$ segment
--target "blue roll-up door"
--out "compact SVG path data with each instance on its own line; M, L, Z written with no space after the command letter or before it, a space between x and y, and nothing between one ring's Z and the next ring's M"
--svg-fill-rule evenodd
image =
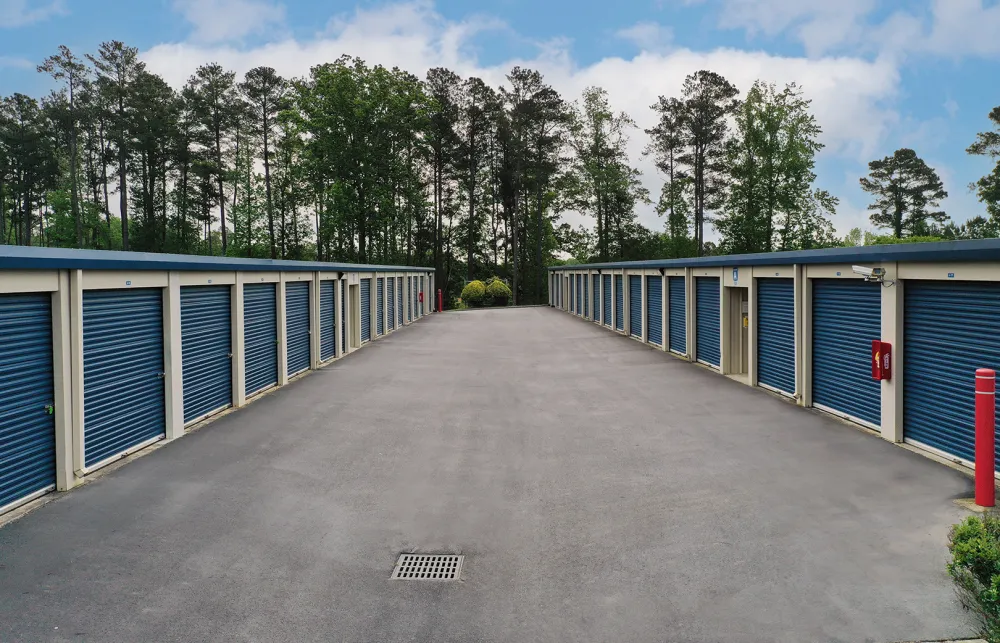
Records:
M149 289L83 291L84 426L84 458L86 467L91 467L141 444L165 436L164 362L162 289Z
M371 301L370 297L371 283L371 278L361 279L360 285L361 311L361 340L362 344L371 340Z
M615 315L615 328L619 331L624 331L624 300L623 279L622 275L614 275Z
M880 426L881 414L880 383L871 377L871 341L881 338L881 285L858 280L815 279L812 283L812 388L813 404L876 427Z
M394 330L396 317L395 306L396 297L395 296L395 278L387 278L387 313L388 330Z
M341 305L340 309L341 331L341 356L347 352L347 330L348 326L346 314L346 280L341 280L340 285Z
M721 364L720 349L720 289L718 277L698 277L696 281L696 360L717 367Z
M685 277L675 276L668 279L669 312L668 316L669 350L681 354L687 354L686 319L686 300Z
M229 407L232 403L232 348L231 285L213 286L188 286L180 288L181 304L181 322L184 422L187 423L215 411Z
M398 294L397 299L397 316L398 324L401 328L404 323L404 294L403 277L397 277L397 290Z
M336 335L335 331L336 325L335 290L336 282L331 280L320 281L320 357L324 362L336 356Z
M583 302L582 298L583 282L583 275L577 273L576 278L576 311L577 315L583 315Z
M629 275L629 330L632 337L642 338L642 277L637 275Z
M423 293L425 289L425 281L424 283L425 277L420 275L419 282L420 288L418 292ZM421 316L424 314L424 303L422 299L420 299L419 304L419 312Z
M757 279L756 325L757 331L757 374L758 384L792 396L795 392L795 339L794 316L794 283L793 279L773 278Z
M985 282L906 281L904 292L904 343L905 354L903 379L904 395L904 436L906 440L920 443L971 463L975 458L975 370L981 367L1000 371L1000 338L995 331L1000 317L1000 284Z
M51 412L54 407L51 295L47 293L0 295L0 368L0 512L55 487L56 457L54 416Z
M612 324L612 284L611 275L603 275L603 321L604 325L610 327Z
M413 317L413 312L415 308L414 302L413 291L413 277L407 277L407 295L409 304L407 307L407 321L412 323Z
M276 285L272 283L244 285L244 350L245 372L245 395L249 396L278 383L278 342Z
M310 321L309 298L310 282L301 281L286 283L286 361L288 377L309 369L310 365Z
M663 346L662 289L662 278L658 276L647 276L646 281L647 317L646 315L647 329L647 342L658 346Z
M585 275L583 277L583 314L585 318L592 318L593 314L590 304L591 300L589 288L590 282L589 276Z
M376 336L380 336L384 334L384 278L376 278Z
M594 274L596 275L592 275L592 319L599 324L601 320L601 303L599 298L600 296L600 275Z

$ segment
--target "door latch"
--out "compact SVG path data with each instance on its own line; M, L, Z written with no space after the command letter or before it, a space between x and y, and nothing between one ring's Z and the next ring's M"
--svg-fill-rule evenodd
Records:
M44 405L44 409L48 415L53 415L54 413L54 405L50 404Z

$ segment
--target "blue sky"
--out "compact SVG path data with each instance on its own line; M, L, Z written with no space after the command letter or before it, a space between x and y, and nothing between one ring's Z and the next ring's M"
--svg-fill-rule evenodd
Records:
M987 113L1000 103L1000 0L649 0L609 2L500 0L475 6L463 1L370 2L239 0L0 0L0 93L46 93L50 84L33 67L63 43L79 54L93 51L102 40L119 39L139 48L149 67L179 88L198 64L215 60L239 72L264 63L291 77L306 74L310 66L346 53L422 75L429 67L443 65L498 85L513 64L535 66L570 100L591 84L607 88L614 108L630 113L642 129L653 123L649 107L659 94L676 95L685 75L704 67L721 73L745 91L756 77L781 84L794 81L803 86L824 129L817 184L842 198L834 223L842 235L855 226L868 228L866 208L869 199L857 186L868 161L910 146L940 172L950 193L944 207L957 222L984 212L967 185L989 171L990 161L964 154L977 132L988 128ZM629 149L654 196L661 182L650 162L640 156L646 139L638 128ZM639 213L645 225L663 226L649 207Z

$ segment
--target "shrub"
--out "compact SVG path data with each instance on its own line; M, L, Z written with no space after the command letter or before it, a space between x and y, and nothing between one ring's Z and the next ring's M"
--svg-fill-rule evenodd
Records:
M502 306L506 305L512 294L511 290L504 282L495 277L486 288L487 296L493 300L493 304Z
M972 516L961 523L953 526L949 535L949 549L953 558L948 564L948 571L958 586L961 599L966 608L975 613L982 625L981 636L990 643L1000 643L1000 517L988 515Z
M484 304L486 297L486 286L481 280L474 280L467 284L463 289L461 296L462 301L470 306L480 306Z

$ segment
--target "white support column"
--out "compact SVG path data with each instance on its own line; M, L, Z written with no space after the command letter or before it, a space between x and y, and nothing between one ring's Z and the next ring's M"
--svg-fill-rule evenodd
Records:
M280 272L279 281L276 288L276 303L278 330L278 386L285 386L288 382L287 353L287 331L285 283L285 274Z
M245 354L244 317L244 273L236 272L236 280L231 291L231 330L233 347L232 368L232 378L233 386L232 397L234 407L239 408L246 404Z
M71 352L71 341L72 329L71 314L70 277L68 271L60 271L58 278L58 290L52 293L53 366L54 382L54 411L56 454L56 488L61 491L67 490L78 484L74 473L73 406L72 402L73 386Z
M795 266L795 289L794 293L795 325L797 335L796 346L796 391L800 405L808 407L812 407L812 283L808 276L808 268L800 264Z
M685 319L686 341L686 354L689 361L696 361L696 335L695 320L696 322L695 309L696 304L695 295L696 291L692 268L685 268Z
M758 382L757 373L757 280L752 275L752 268L747 268L751 276L749 284L748 299L748 313L749 317L748 340L748 377L750 386L756 386Z
M884 439L894 442L902 442L904 437L903 412L903 370L895 366L902 363L903 356L904 296L905 282L898 280L898 265L894 262L880 264L885 270L885 281L880 288L881 292L881 341L889 343L892 347L891 380L881 380L881 434ZM886 286L889 282L893 282L892 286Z
M172 271L168 273L168 286L163 291L164 351L164 372L166 441L172 440L184 436L183 388L180 281L181 282L180 272Z
M321 349L321 333L320 329L321 323L320 290L320 272L314 272L312 281L309 288L310 294L309 306L310 312L310 369L314 370L319 369Z
M83 270L70 270L69 275L70 336L70 347L72 418L72 463L74 476L82 479L85 463L84 438L85 434L84 397L83 340L83 301L82 294Z
M731 347L732 341L730 290L725 286L726 280L724 272L719 278L719 309L720 330L719 335L720 347L720 374L730 374L734 370L732 362L733 358Z

